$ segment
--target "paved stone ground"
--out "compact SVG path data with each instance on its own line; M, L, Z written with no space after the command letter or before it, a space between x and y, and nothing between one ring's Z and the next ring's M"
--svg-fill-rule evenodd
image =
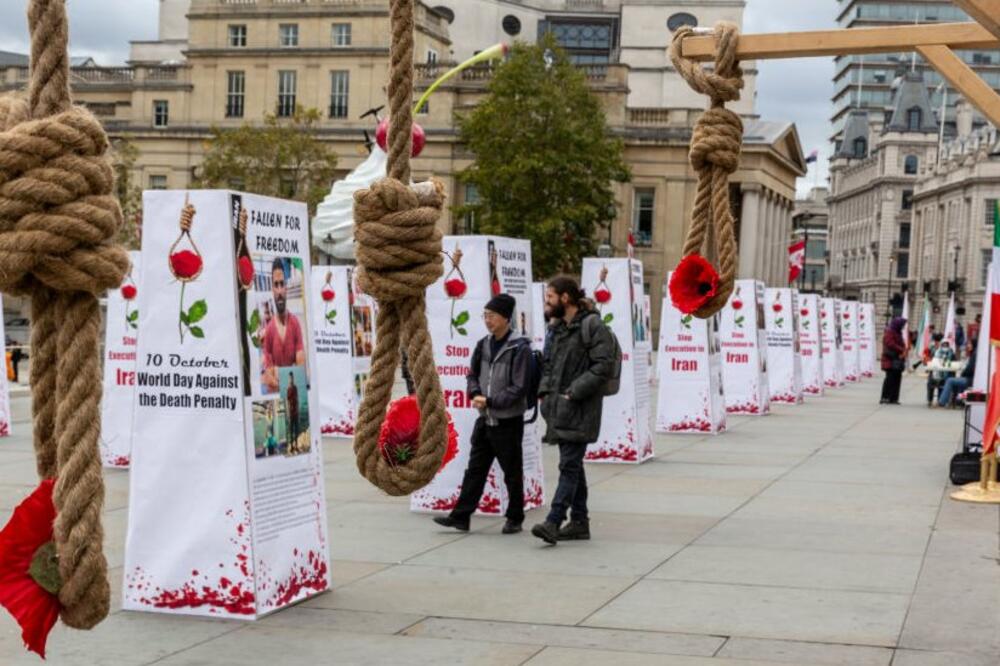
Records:
M501 536L499 519L476 519L469 535L438 530L426 515L410 514L406 501L381 496L355 473L350 445L339 440L325 444L334 591L253 624L117 611L94 632L79 633L57 626L49 641L49 662L56 665L205 664L458 664L751 666L788 665L996 666L1000 661L1000 508L964 505L948 500L947 463L957 444L961 413L923 407L921 381L907 379L902 407L877 406L878 381L849 387L801 407L780 407L769 418L736 418L723 438L657 436L657 459L640 467L589 465L593 540L547 548L528 535ZM31 488L33 475L28 398L14 398L16 436L0 443L0 520ZM107 472L106 543L118 606L127 508L127 472ZM39 663L22 651L18 629L5 613L0 620L0 665ZM545 459L550 495L556 469L555 451L546 446ZM527 522L542 520L542 511L533 511Z

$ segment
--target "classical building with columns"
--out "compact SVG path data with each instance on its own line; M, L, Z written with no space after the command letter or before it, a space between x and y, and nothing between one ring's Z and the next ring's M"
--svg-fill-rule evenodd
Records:
M388 0L160 0L159 39L133 43L128 66L72 68L74 98L92 109L113 137L127 139L139 149L134 176L147 189L189 187L201 162L213 128L261 123L265 113L287 115L298 105L320 109L323 116L316 134L338 154L337 177L343 177L366 157L364 131L373 132L375 122L360 115L386 102L384 86L389 56ZM416 4L416 53L415 84L418 95L458 59L502 39L535 40L543 29L551 32L583 71L605 110L609 131L622 138L633 181L616 186L617 216L607 233L607 251L622 256L630 236L635 237L637 256L643 260L657 328L663 279L680 258L697 178L686 157L692 129L707 101L692 93L668 64L664 51L676 26L692 24L708 25L721 18L742 22L743 0L718 0L696 3L683 0L543 0L515 3L480 0L430 0ZM806 170L797 131L791 123L762 120L753 113L754 69L746 62L747 88L743 100L733 106L745 121L744 149L739 170L731 178L731 197L741 249L740 276L785 285L795 182ZM412 165L416 180L434 175L444 182L452 205L463 204L476 193L459 185L455 176L475 159L459 142L454 114L471 109L484 94L493 70L486 66L469 69L439 88L417 120L427 131L427 147ZM24 89L29 71L23 62L0 63L0 91ZM440 223L445 233L476 233L474 221L448 211ZM514 35L503 27L508 13L519 16L530 8L533 13ZM504 10L470 12L472 5Z
M957 304L966 310L966 323L982 310L988 270L991 258L995 224L1000 213L1000 134L990 125L973 130L973 110L966 102L956 108L958 137L944 145L940 159L929 164L922 172L914 193L912 255L909 278L916 292L927 294L931 302L933 319L942 326L951 287L956 287Z
M898 81L893 102L883 118L871 118L869 111L851 110L831 165L831 187L828 199L830 235L829 250L830 289L836 296L874 302L881 321L887 315L890 302L897 303L904 288L909 288L911 224L914 195L920 170L936 159L939 126L929 103L928 93L919 73L908 73Z

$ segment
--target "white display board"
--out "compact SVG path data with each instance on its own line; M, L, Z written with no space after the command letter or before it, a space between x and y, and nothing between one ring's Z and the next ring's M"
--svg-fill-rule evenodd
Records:
M586 461L617 463L640 463L652 458L654 454L650 411L649 356L651 350L650 335L645 325L643 267L639 260L624 258L585 258L583 262L581 284L586 293L594 299L602 319L616 335L623 353L620 389L616 395L604 397L600 433L597 441L587 447Z
M719 315L714 315L707 320L684 314L674 307L665 289L661 309L659 345L656 364L659 381L656 428L657 432L712 434L723 432L726 426L726 414L723 390L719 329Z
M858 307L858 340L859 372L861 377L866 378L874 377L876 365L875 355L878 348L877 339L877 332L874 303L860 303Z
M377 312L375 300L361 290L357 278L357 272L352 266L313 267L311 293L313 316L313 340L317 361L317 377L321 435L336 437L353 437L358 411L371 365L371 357L375 343L375 319Z
M139 317L138 302L140 291L139 279L141 274L141 252L131 251L129 255L131 266L121 286L107 292L103 376L103 394L101 408L101 430L100 449L103 466L115 468L128 468L131 459L136 373L136 355Z
M799 304L799 295L797 290L789 288L768 288L765 292L765 326L767 337L768 380L770 401L785 404L802 404L803 394L800 347L798 332Z
M799 309L798 326L802 375L802 386L804 395L819 396L824 394L824 362L823 351L824 347L821 341L821 335L822 321L820 315L820 297L815 294L799 294Z
M823 364L823 374L825 387L836 388L844 385L843 362L841 347L841 330L838 303L836 298L820 298L820 323Z
M488 334L483 319L484 306L494 295L506 292L517 301L512 324L518 334L528 336L533 331L534 309L530 241L488 236L448 236L443 239L443 248L446 254L444 276L427 289L427 311L436 362L447 409L453 419L458 436L458 454L447 462L429 485L411 495L410 510L448 512L453 508L458 499L471 448L471 435L480 411L471 407L467 394L467 377L473 352L478 341ZM524 507L527 511L544 503L544 481L541 453L541 420L526 426L522 443L524 478ZM476 513L495 515L506 512L508 497L499 463L494 462Z
M857 301L838 300L839 319L841 327L841 332L844 378L848 382L857 382L860 378L859 353L859 310Z
M534 282L531 287L532 309L532 316L530 320L531 328L532 348L539 351L543 351L546 334L546 320L544 314L546 283L540 282Z
M141 284L135 418L128 526L125 551L123 601L125 609L254 619L330 588L325 492L315 379L316 362L308 340L312 322L307 210L305 204L225 191L146 191ZM179 233L179 218L191 218L190 233Z
M720 314L720 329L724 392L727 411L732 414L761 415L769 413L769 392L767 372L767 347L764 312L765 302L765 288L763 282L752 280L737 280L733 293Z
M0 316L0 341L4 342L5 359L4 370L0 375L0 437L7 437L11 435L12 425L9 392L9 386L6 368L6 336L4 328L3 317ZM2 315L3 311L2 295L0 295L0 315Z

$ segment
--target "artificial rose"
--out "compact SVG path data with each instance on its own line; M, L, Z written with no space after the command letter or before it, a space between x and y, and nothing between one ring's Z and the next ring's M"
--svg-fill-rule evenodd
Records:
M243 287L249 287L253 281L254 273L254 268L251 259L245 255L238 258L238 269L239 279Z
M420 410L415 396L407 396L391 402L379 434L379 448L385 460L393 465L406 464L416 453L419 441L420 427ZM457 434L450 414L447 414L448 433L446 450L442 460L441 468L456 457L458 451Z
M445 291L448 297L453 298L460 298L467 292L467 284L462 278L452 278L445 281L444 286Z
M708 261L698 254L691 254L682 259L672 274L669 283L669 290L673 304L684 314L692 314L709 302L717 293L719 282L719 275Z
M329 287L324 287L321 292L321 297L324 302L328 303L334 300L335 296L335 293L333 289Z
M601 287L595 290L594 294L594 298L597 303L602 304L606 304L611 300L612 296L611 292L606 288Z
M127 284L122 286L120 292L124 300L131 301L136 297L137 293L137 288L133 285Z
M203 264L202 259L198 254L190 250L181 250L169 256L170 264L173 274L180 279L192 279L200 273Z
M782 304L777 302L772 305L772 309L775 313L779 313L782 312L783 308Z

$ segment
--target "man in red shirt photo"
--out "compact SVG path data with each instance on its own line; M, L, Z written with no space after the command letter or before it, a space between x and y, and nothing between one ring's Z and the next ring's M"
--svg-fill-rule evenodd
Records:
M275 309L275 314L265 328L262 343L262 383L266 393L277 392L280 388L278 368L305 365L304 339L299 319L287 309L287 268L284 260L276 257L272 266L272 293Z

